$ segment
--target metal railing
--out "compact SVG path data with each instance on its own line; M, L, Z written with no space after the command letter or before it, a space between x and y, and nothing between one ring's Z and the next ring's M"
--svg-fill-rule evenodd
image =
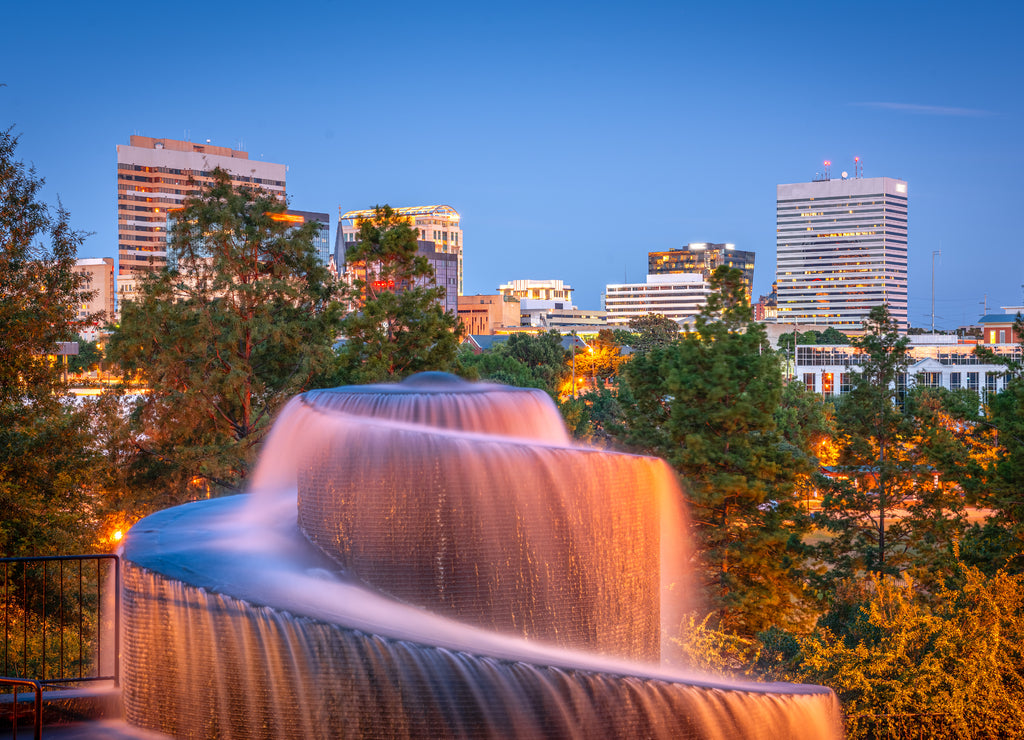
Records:
M112 681L115 687L119 685L120 630L120 560L114 553L90 555L0 558L1 629L4 637L0 662L0 675L15 680L35 680L46 686L74 684L97 681ZM113 640L112 657L105 666L103 657L104 640ZM112 567L113 573L104 572L104 563ZM104 618L109 622L105 631Z
M34 740L41 740L42 734L42 683L34 680L4 677L0 679L0 686L12 686L11 703L11 737L16 740L18 733L19 712L18 693L18 686L30 687L33 692L33 703L32 716L33 736Z

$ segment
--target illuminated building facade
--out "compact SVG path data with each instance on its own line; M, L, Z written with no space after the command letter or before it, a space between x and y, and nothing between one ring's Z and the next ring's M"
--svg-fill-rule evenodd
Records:
M607 284L603 300L607 324L614 327L628 324L631 319L651 314L660 314L681 323L695 316L706 303L709 291L708 284L699 273L648 275L646 283L628 284Z
M520 280L514 280L498 287L499 294L525 300L564 301L567 307L571 307L571 295L573 288L568 285L564 284L562 280L544 280L524 279Z
M755 255L754 251L737 250L733 243L691 243L683 247L666 251L648 252L649 263L648 274L671 274L694 273L702 275L705 280L709 280L712 272L722 265L741 270L749 302L751 295L753 280Z
M453 313L457 311L457 297L463 294L463 235L460 224L462 218L455 209L446 205L433 205L429 206L392 208L396 214L407 219L411 226L417 230L421 253L428 254L428 259L444 267L445 275L436 274L436 283L445 287L451 298L446 298L446 304ZM340 271L345 264L345 254L349 245L354 244L363 221L374 217L374 209L357 210L340 213L335 247L335 259ZM454 276L450 275L449 265L452 261L441 255L453 255L456 268ZM422 245L427 241L434 246L428 249Z
M184 199L212 182L212 172L217 166L228 172L234 184L260 187L284 198L286 165L248 160L248 153L223 147L169 139L161 139L132 135L129 145L117 145L118 231L118 275L142 273L162 268L166 265L167 225L167 210L180 208Z
M949 335L909 336L907 372L898 376L895 390L901 399L907 390L917 386L941 388L955 391L964 389L978 393L980 403L986 403L990 396L1003 390L1006 384L1005 365L987 361L974 353L976 344L959 341L957 337ZM865 361L865 353L858 348L846 345L797 345L794 366L795 379L804 383L808 391L835 397L851 392L855 376ZM1003 344L990 347L997 355L1020 362L1024 357L1020 345Z
M871 308L887 303L890 314L904 333L907 328L907 225L908 190L906 181L886 177L849 179L845 178L777 185L777 286L779 323L831 326L848 333L859 333Z
M79 306L78 317L81 321L93 313L97 317L82 331L95 331L116 317L116 297L114 267L114 259L107 257L105 258L86 258L77 260L74 268L75 272L84 275L86 279L82 289L91 292L90 298Z

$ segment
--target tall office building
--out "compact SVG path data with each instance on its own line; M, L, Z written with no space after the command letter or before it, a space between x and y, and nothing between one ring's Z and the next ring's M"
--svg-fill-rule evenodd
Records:
M907 330L907 182L898 179L883 177L874 178L833 179L825 178L806 183L777 185L777 291L779 323L829 325L846 332L858 333L871 308L885 303L903 332Z
M211 182L211 173L217 167L224 169L236 185L255 185L285 198L286 165L249 160L248 153L223 147L169 139L161 139L132 135L129 145L117 145L118 231L119 276L159 269L166 265L167 211L180 207L184 199Z
M397 215L405 218L418 232L418 241L433 243L433 251L440 255L455 255L456 275L453 283L447 283L452 278L437 276L439 285L443 285L448 289L454 288L454 301L450 301L453 313L457 308L457 296L463 295L463 236L460 224L461 215L453 208L446 205L432 205L419 207L401 207L393 209ZM335 258L340 271L345 262L345 253L348 245L355 242L362 222L375 216L373 208L340 213L337 231ZM438 256L438 263L449 261Z
M313 236L313 246L320 262L325 267L329 267L331 259L329 217L327 213L303 211L290 209L281 214L274 216L275 219L292 223L297 227L312 221L318 226Z
M75 272L84 275L86 279L83 289L91 292L90 298L80 306L78 316L81 321L91 314L95 315L94 322L84 330L93 331L115 319L116 299L114 269L114 259L108 258L85 258L76 260Z
M749 301L751 296L753 279L755 255L754 251L737 250L733 243L690 243L683 247L666 251L648 252L649 267L648 274L678 274L689 273L702 275L705 280L709 280L714 270L723 265L741 270Z

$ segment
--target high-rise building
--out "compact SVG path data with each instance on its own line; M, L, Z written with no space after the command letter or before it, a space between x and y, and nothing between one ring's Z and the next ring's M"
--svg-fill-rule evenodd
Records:
M647 275L646 283L607 284L603 300L607 324L611 326L628 324L631 319L651 314L660 314L681 323L693 318L706 305L709 288L702 275L694 273Z
M690 243L683 247L666 251L648 252L649 267L648 274L677 274L690 273L702 275L705 280L709 280L712 272L720 266L725 266L741 270L749 301L752 289L755 255L754 251L737 250L733 243Z
M289 209L283 213L275 215L274 218L292 223L299 226L311 221L317 224L317 229L313 237L313 244L319 260L324 267L329 267L331 260L329 215L325 213L302 211Z
M257 186L285 198L286 165L250 160L246 152L223 147L169 139L161 139L132 135L129 145L117 145L118 233L119 275L139 273L161 268L166 265L167 225L167 210L180 207L184 199L211 182L212 172L217 166L228 172L234 184Z
M870 310L885 303L903 332L907 330L907 182L889 177L830 179L826 177L807 183L777 185L777 290L779 323L831 326L845 332L859 333Z
M446 205L431 205L419 207L401 207L393 209L396 215L405 218L412 227L418 231L418 242L432 242L434 253L440 255L449 254L455 256L456 274L454 278L437 276L437 285L444 285L446 289L454 288L454 300L448 302L453 313L457 310L457 297L463 295L463 236L460 224L461 217L455 209ZM345 254L349 244L356 243L358 233L363 221L374 218L374 209L357 210L340 213L335 249L335 261L340 271L345 262ZM438 256L436 261L447 264L448 260ZM421 244L421 252L430 253L429 248L425 251ZM453 279L453 283L446 282Z

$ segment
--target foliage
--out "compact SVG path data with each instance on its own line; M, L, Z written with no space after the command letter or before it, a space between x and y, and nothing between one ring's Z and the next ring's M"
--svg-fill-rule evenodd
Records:
M446 312L440 302L445 294L445 287L432 285L434 273L426 257L418 253L417 232L404 218L386 205L375 207L373 218L362 221L356 242L349 246L345 257L352 278L346 296L351 310L342 322L343 345L338 354L338 374L341 382L362 383L398 380L417 372L430 370L449 371L457 369L457 350L464 331L456 316Z
M614 337L620 345L627 345L639 352L644 352L654 348L668 345L678 340L680 328L677 322L661 314L649 314L642 316L634 317L628 322L629 331L615 330Z
M722 267L712 275L708 303L696 320L696 331L671 344L634 356L625 367L619 397L625 420L619 437L632 449L665 457L687 482L700 559L699 576L708 602L716 612L719 627L749 636L773 624L792 625L805 621L801 534L808 527L798 505L798 479L813 470L812 455L783 438L774 420L783 386L779 363L768 349L763 327L753 321L740 271Z
M56 342L68 340L75 333L78 308L89 294L82 290L82 277L74 271L76 253L83 236L71 229L68 213L59 207L54 215L38 198L43 181L14 158L18 139L8 131L0 132L0 507L5 512L0 524L0 553L7 555L36 555L68 553L89 543L93 508L91 493L85 486L92 465L86 419L73 405L65 404L61 368L51 355Z
M122 306L122 319L107 344L107 355L129 374L142 378L151 389L134 410L130 434L136 452L131 464L140 481L163 480L182 498L191 497L185 486L198 483L207 494L238 490L278 409L326 366L337 330L338 310L328 272L319 262L312 245L315 223L297 227L276 217L287 205L272 194L257 188L235 187L227 173L217 168L209 187L186 200L174 223L170 248L173 267L151 274L141 285L138 297Z
M98 341L84 339L81 335L77 335L70 340L78 343L78 354L68 356L68 372L77 374L97 370L105 357Z
M854 375L851 392L838 403L839 460L832 483L826 490L819 519L833 536L818 545L819 557L830 566L824 580L832 584L838 579L862 576L868 570L895 574L909 567L922 567L943 552L947 557L963 526L963 505L953 480L941 480L939 447L951 440L923 434L921 421L914 418L912 407L927 417L934 417L934 403L921 402L902 409L899 396L901 377L905 377L907 340L899 336L897 325L884 306L872 309L865 324L865 334L853 343L864 351L863 363Z
M622 363L627 359L620 354L621 348L610 330L604 329L599 334L597 338L591 340L587 348L576 352L574 357L575 371L577 378L581 378L594 388L608 383L617 376Z
M927 597L910 582L902 583L889 577L873 576L873 593L859 610L865 625L854 640L846 639L826 629L802 642L801 680L829 685L843 702L849 737L873 737L880 723L879 715L939 715L938 722L916 721L919 726L928 726L928 737L1017 737L1024 734L1024 677L1021 673L1024 639L1024 579L1001 572L989 579L976 569L962 565L961 589L941 589Z

